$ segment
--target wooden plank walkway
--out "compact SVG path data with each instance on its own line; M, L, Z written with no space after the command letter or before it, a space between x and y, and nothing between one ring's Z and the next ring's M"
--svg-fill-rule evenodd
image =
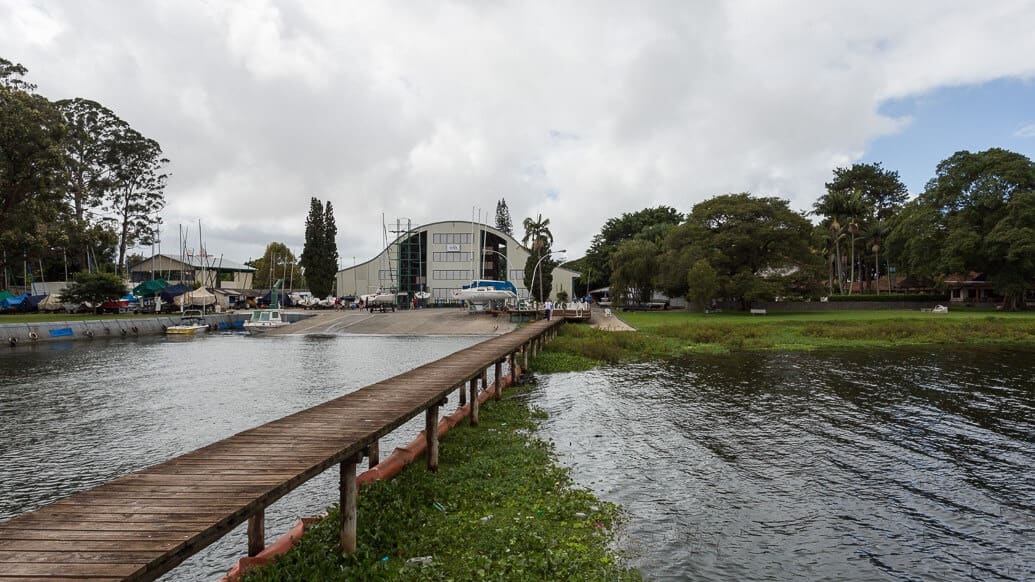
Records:
M240 433L178 457L0 523L0 580L84 579L89 580L153 580L250 519L257 525L260 546L263 509L316 475L338 464L354 463L369 445L424 411L437 414L437 405L448 395L487 370L553 330L562 320L535 322L510 333L496 337L436 361L330 401Z

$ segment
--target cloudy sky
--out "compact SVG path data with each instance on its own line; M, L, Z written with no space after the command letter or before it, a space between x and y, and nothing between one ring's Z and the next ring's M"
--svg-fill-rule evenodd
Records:
M697 202L717 194L746 191L787 198L796 209L809 210L836 166L874 160L900 172L912 192L920 191L938 162L957 150L1002 146L1035 158L1035 4L1027 1L794 2L416 1L62 1L0 0L0 56L25 65L40 93L52 99L82 97L99 101L163 147L170 163L163 250L175 250L177 224L189 225L195 238L200 218L208 251L239 261L260 256L268 242L281 240L300 253L310 196L334 203L343 263L369 258L382 248L382 219L409 218L414 224L492 214L498 199L506 199L516 223L537 213L550 218L557 247L577 258L607 218L663 203L686 212Z

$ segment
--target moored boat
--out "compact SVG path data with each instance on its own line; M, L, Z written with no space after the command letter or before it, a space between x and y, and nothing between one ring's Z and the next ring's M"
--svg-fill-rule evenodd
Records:
M244 322L243 326L245 330L259 332L289 325L289 322L284 320L280 309L260 309L252 312L250 319Z
M181 315L180 323L166 328L166 334L183 335L191 335L203 330L207 330L208 328L204 321L204 314L199 310L186 310Z

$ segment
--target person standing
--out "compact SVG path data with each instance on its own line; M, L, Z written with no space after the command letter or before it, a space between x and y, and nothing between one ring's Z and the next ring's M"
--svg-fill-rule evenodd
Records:
M547 299L544 304L545 314L545 319L550 322L553 308L553 302Z

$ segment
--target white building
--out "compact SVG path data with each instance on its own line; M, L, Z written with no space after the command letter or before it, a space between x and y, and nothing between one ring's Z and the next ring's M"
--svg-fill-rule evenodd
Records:
M509 280L518 288L519 297L527 299L528 293L524 286L524 266L531 252L513 237L491 226L467 221L443 221L415 227L402 226L398 235L380 254L365 262L340 270L336 277L338 296L357 296L393 289L411 296L420 290L430 293L429 304L453 302L453 291L478 279ZM579 273L559 267L554 269L550 297L555 298L560 291L571 297Z

